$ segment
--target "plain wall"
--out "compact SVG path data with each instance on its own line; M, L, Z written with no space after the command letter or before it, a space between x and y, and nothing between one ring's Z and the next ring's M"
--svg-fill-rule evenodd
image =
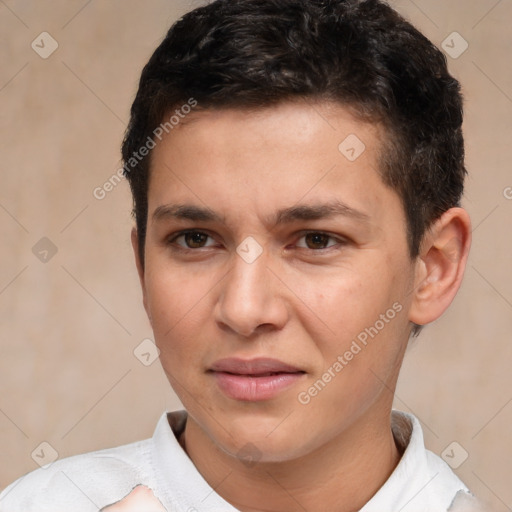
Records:
M141 296L130 244L131 200L127 183L123 180L100 200L93 195L120 167L119 149L141 68L174 20L201 2L184 1L82 0L44 2L9 0L0 3L0 234L1 238L0 293L0 488L38 466L30 454L46 441L63 457L150 437L160 413L181 407L157 362L145 367L132 353L142 340L153 337L141 303ZM473 247L462 290L444 317L424 330L408 351L396 394L396 407L416 414L423 423L427 446L439 455L455 440L470 456L456 471L476 494L491 501L498 511L512 508L512 445L510 431L512 420L511 332L512 328L511 230L512 208L512 68L510 64L512 3L493 0L398 0L391 3L439 46L455 30L470 44L459 58L447 57L452 73L462 82L466 103L465 131L469 174L464 202L473 220ZM45 30L60 46L47 60L40 57L30 45ZM40 261L48 249L48 262Z

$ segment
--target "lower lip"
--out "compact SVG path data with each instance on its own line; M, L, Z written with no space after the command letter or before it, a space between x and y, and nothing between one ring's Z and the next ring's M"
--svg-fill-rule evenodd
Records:
M304 373L282 373L260 377L254 376L232 374L223 372L213 372L218 385L223 393L230 398L237 400L248 401L259 401L268 400L274 397L297 382L304 377Z

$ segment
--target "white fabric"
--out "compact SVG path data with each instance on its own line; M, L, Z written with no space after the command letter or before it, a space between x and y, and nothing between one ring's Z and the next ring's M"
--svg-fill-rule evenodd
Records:
M186 413L182 411L162 415L151 439L119 447L76 456L56 461L48 467L39 469L19 479L4 490L0 495L0 512L95 512L122 499L135 487L141 484L150 488L169 512L237 512L234 508L216 493L202 477L177 441L177 436L183 430L186 420ZM424 448L423 436L420 424L415 417L398 411L393 411L393 431L396 439L406 447L400 462L386 483L363 508L360 512L446 512L453 504L459 490L464 502L471 497L463 483L459 480L444 461Z

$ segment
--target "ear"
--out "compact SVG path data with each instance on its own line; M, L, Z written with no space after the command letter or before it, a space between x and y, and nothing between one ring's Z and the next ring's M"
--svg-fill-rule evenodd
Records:
M144 266L142 262L140 257L139 244L139 239L137 229L133 226L131 233L131 241L135 259L136 266L139 278L143 296L143 304L151 324L151 315L148 308L147 301L147 296L145 282L145 275Z
M446 211L432 226L427 232L422 243L417 261L412 303L409 312L409 321L419 325L424 325L433 321L440 317L448 307L454 298L460 286L465 268L471 243L471 225L469 216L465 210L457 207Z

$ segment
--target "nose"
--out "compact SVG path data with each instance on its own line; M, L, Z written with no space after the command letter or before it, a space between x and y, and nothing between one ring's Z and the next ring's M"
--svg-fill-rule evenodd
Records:
M287 322L289 314L284 296L283 286L268 267L268 259L264 254L255 261L248 263L238 255L234 253L232 267L222 282L222 286L215 309L215 316L218 324L243 337L250 337L255 334L282 329Z

